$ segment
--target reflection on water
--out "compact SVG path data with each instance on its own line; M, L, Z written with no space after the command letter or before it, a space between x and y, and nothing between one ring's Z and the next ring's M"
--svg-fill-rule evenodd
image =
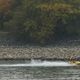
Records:
M0 80L80 80L80 66L71 66L68 62L64 62L60 61L58 62L57 60L56 62L52 61L39 61L41 60L37 61L34 60L30 61L23 60L15 61L16 60L12 61L13 60L9 61L11 60L7 61L3 60L4 61L0 61Z
M0 67L0 80L80 80L80 67L76 66L77 67Z

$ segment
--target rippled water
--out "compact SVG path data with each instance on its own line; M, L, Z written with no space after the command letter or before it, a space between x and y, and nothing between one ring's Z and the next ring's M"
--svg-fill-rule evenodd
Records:
M1 66L0 71L0 80L80 80L80 68L78 67L8 67L4 68L6 67L2 68Z
M0 66L0 80L80 80L80 66L68 66L67 67L68 63L64 62L60 64L64 64L65 65L66 63L66 66L60 66L62 65L59 66L58 63L57 61L57 64L58 66L26 66L25 65L23 66L19 65L19 66L14 65L16 66L12 66L12 64L14 63L5 64L4 65L2 64L1 62L0 64L1 65L3 65L3 66L1 66ZM34 62L34 61L30 63L31 64L36 63L37 64L42 62ZM23 61L21 62L20 60L20 63L23 63ZM56 65L56 62L52 62L55 63ZM27 63L26 65L29 65ZM6 65L8 66L4 66L5 65ZM11 66L9 66L10 64Z

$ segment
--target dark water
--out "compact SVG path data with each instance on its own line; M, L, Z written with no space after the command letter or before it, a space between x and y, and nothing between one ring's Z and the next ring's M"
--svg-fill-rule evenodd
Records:
M78 66L74 66L76 67L0 67L0 80L80 80L80 67Z

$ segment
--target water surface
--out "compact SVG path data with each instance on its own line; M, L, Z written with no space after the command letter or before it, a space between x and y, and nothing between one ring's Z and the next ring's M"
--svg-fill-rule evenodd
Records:
M15 60L17 61L13 60L0 60L0 80L80 80L80 67L78 66L73 65L67 62L61 61L48 61L44 60L46 61L37 60L33 60L29 61L25 60Z
M80 67L0 67L0 80L80 80Z
M66 62L60 62L62 61L56 62L43 61L45 62L38 61L34 61L34 60L30 62L29 62L26 63L26 60L24 64L23 61L17 64L17 62L15 62L16 64L11 63L11 61L9 61L9 62L5 64L3 60L3 63L0 63L0 80L80 80L80 66L72 66ZM55 64L51 66L47 66L52 64L49 63L51 63ZM66 66L63 66L64 65L66 64ZM37 66L34 65L36 64ZM56 64L57 62L57 66ZM50 64L47 64L48 63ZM45 65L42 65L43 64ZM61 65L62 64L62 67ZM41 65L43 66L40 66Z

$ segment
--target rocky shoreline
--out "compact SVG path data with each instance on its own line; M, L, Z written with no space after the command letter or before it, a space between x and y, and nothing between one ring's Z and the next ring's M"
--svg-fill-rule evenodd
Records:
M0 46L0 59L50 59L57 60L58 59L63 60L67 60L71 58L71 57L75 57L80 56L80 46L73 46L75 47L71 46L48 46L44 47L36 46Z

